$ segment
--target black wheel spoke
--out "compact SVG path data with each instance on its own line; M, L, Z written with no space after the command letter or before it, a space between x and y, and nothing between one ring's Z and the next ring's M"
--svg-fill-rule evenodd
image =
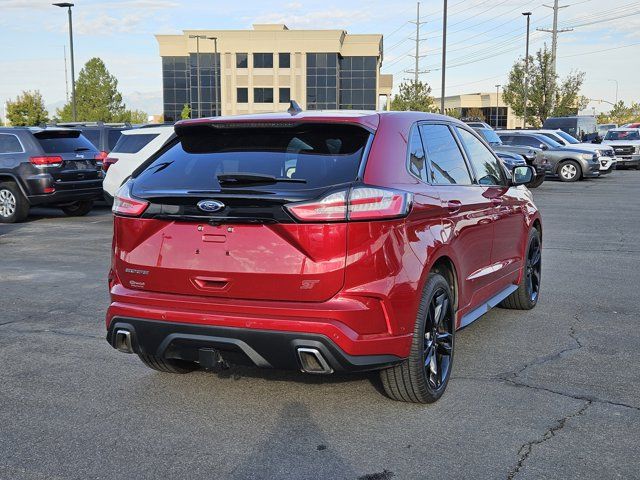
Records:
M433 294L427 312L424 335L424 365L426 378L431 389L439 389L446 380L449 373L450 360L453 354L453 314L451 306L451 301L447 292L443 289L438 289Z

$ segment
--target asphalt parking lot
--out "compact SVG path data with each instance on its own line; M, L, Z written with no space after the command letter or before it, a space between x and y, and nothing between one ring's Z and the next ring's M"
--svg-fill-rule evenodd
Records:
M221 373L199 372L182 377L150 371L134 356L117 353L104 340L104 315L108 301L106 281L111 241L111 213L103 207L82 218L67 218L56 210L36 209L27 223L0 227L0 479L103 478L329 478L333 479L480 478L640 478L640 302L637 295L640 282L640 171L616 171L607 178L571 184L548 181L533 193L543 216L543 282L540 303L529 313L496 309L458 334L453 377L443 398L429 407L399 403L382 396L375 375L325 377L236 367Z

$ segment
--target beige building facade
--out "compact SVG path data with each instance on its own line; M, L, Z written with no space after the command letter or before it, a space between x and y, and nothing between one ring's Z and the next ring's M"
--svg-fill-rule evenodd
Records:
M516 116L511 108L504 103L501 93L493 92L481 92L479 93L474 93L450 96L445 96L445 109L456 109L460 112L461 118L469 117L478 110L481 112L485 122L495 128L503 128L514 129L523 127L523 121L521 117ZM437 106L441 103L439 98L434 101Z
M179 120L186 104L190 109L192 118L198 117L281 111L287 108L290 100L295 100L306 110L341 109L376 110L383 97L389 98L392 87L392 75L380 75L383 39L379 34L349 34L343 30L291 30L281 24L257 24L250 30L188 30L179 35L156 35L162 60L164 117L168 121Z

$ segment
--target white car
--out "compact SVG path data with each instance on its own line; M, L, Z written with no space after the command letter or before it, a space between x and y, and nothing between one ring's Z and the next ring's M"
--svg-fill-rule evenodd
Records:
M640 128L618 128L609 130L605 136L603 143L613 148L618 159L618 165L638 169L640 169Z
M134 170L155 153L165 144L176 136L172 125L163 125L137 128L123 131L122 135L108 156L103 162L103 169L106 175L103 182L103 189L106 200L111 200L122 184L127 180Z
M608 174L616 168L617 162L615 151L611 146L599 144L581 142L569 134L561 130L539 129L537 130L532 130L532 133L538 133L554 140L564 146L572 148L578 148L584 150L591 151L597 154L600 165L600 175Z

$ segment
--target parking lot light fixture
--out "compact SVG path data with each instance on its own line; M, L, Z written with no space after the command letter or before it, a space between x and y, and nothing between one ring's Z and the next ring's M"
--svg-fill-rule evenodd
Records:
M208 40L213 40L214 44L213 70L214 76L214 88L215 108L215 112L214 116L219 116L220 114L218 108L218 72L217 74L218 68L218 62L217 58L218 54L217 41L217 37L207 37Z
M528 88L529 78L529 49L530 27L530 16L533 14L530 12L523 12L522 15L526 17L526 41L525 64L525 70L524 75L525 79L524 86L524 96L523 129L524 127L526 130L527 118Z
M77 120L76 100L75 85L75 75L74 56L73 39L72 16L72 8L74 5L73 3L63 2L56 3L51 4L61 8L68 8L68 23L69 27L70 49L71 64L72 96L72 116L73 122Z
M495 128L498 129L498 125L499 105L499 90L501 86L502 85L499 84L495 85L496 89L496 109L495 124Z

